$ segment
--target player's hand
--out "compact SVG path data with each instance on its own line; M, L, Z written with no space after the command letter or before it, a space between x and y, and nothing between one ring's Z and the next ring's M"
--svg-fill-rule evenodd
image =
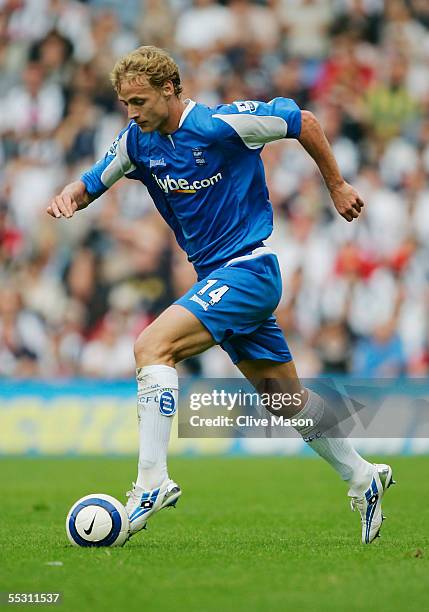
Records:
M59 218L63 217L67 218L71 218L78 208L78 204L74 198L70 193L63 192L52 199L49 205L46 210L48 214L55 218Z
M341 216L345 218L349 223L359 216L364 206L364 202L356 190L350 185L344 181L341 185L329 191L335 207Z

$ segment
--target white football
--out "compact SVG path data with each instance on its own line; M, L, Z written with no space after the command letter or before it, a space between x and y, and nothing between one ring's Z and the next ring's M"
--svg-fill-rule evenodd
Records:
M113 546L122 546L128 538L129 532L129 520L124 506L116 499L108 494L89 494L75 502L68 513L66 521L66 530L69 541L76 546L90 547Z

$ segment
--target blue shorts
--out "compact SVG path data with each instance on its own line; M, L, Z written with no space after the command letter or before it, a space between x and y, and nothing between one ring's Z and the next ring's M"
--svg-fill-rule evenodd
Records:
M266 359L279 362L290 362L292 357L282 331L277 324L273 313L280 300L282 288L281 276L277 258L268 247L259 247L247 255L233 259L223 266L213 271L205 278L197 283L182 297L175 302L193 313L208 330L214 339L229 355L235 364L243 360Z

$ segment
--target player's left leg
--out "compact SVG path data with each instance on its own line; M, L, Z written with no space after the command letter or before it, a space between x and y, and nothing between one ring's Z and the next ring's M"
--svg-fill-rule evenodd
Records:
M239 369L259 392L278 393L278 392L291 394L300 393L303 399L300 406L289 405L280 410L270 410L276 414L289 418L310 419L313 425L295 428L318 455L327 461L348 484L353 509L358 508L362 522L362 543L370 543L378 536L383 519L381 508L381 500L386 489L393 483L391 466L383 464L370 464L358 454L347 438L343 437L335 413L319 395L308 389L304 389L299 381L293 361L284 363L262 359L244 360L237 363Z
M136 374L138 389L139 452L137 481L128 493L128 501L126 507L130 520L130 534L134 533L145 527L148 518L162 508L174 505L181 494L181 488L168 477L167 462L167 452L173 418L176 411L178 398L178 376L175 367L177 362L201 352L214 344L212 336L194 315L180 305L172 305L141 333L135 344Z

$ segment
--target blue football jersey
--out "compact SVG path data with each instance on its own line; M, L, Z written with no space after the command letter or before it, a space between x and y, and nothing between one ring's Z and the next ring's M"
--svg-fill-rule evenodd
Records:
M301 128L301 111L292 99L276 98L269 103L254 101L240 101L211 108L189 100L176 131L166 136L157 132L143 133L135 122L131 121L115 140L106 155L81 177L89 194L98 197L123 176L139 180L145 184L158 210L173 231L180 246L185 250L200 279L231 259L246 253L259 246L271 234L273 218L263 165L260 156L263 147L266 143L283 138L298 138Z

